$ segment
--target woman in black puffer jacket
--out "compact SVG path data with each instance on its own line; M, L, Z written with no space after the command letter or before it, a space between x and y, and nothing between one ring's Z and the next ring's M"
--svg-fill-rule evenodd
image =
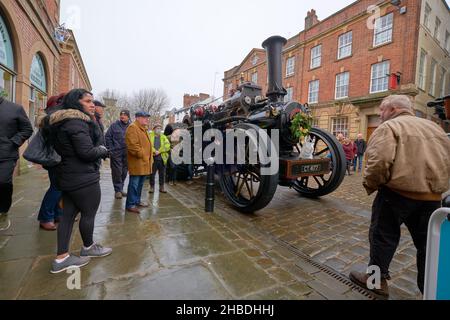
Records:
M49 118L50 141L62 159L56 170L58 188L63 192L63 214L58 229L58 255L52 266L51 273L59 273L73 267L81 267L87 265L91 257L103 257L111 254L112 250L93 243L93 237L95 216L99 207L101 198L100 182L100 172L101 160L107 158L109 153L107 149L102 144L102 136L99 128L95 120L95 108L92 93L82 89L75 89L65 95L62 105L62 110L53 113ZM79 227L84 246L79 257L69 255L69 246L74 222L78 213L82 213Z

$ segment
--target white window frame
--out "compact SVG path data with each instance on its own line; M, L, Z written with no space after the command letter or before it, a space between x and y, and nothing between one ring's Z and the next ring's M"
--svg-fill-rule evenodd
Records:
M319 67L321 66L322 50L322 45L320 45L313 47L311 50L311 58L310 69L314 69Z
M317 118L317 117L313 119L313 128L318 128L319 130L320 126L320 118Z
M346 137L348 137L349 131L349 121L348 117L338 117L336 118L332 118L331 121L331 133L336 136L341 133Z
M433 34L436 40L438 40L439 43L440 41L440 30L442 23L441 21L437 16L435 22L435 27L434 32Z
M7 68L5 67L7 66L0 65L0 69L5 73L9 74L11 77L11 91L10 96L7 97L8 100L12 102L13 102L17 101L15 100L16 78L16 73L15 73ZM6 91L6 88L2 88L5 89Z
M290 87L286 89L287 93L287 94L284 98L284 102L287 103L293 101L294 88L292 87Z
M446 82L446 78L447 70L443 67L441 65L441 75L440 80L441 84L440 93L440 97L444 97L445 95Z
M308 103L310 104L314 104L319 102L319 98L320 82L319 80L314 80L309 82L308 95Z
M445 42L444 46L447 51L450 52L450 33L447 29L446 31L445 36Z
M75 89L75 66L72 62L71 69L71 85L72 89Z
M338 59L342 59L348 57L352 55L352 44L353 40L352 31L343 34L339 36L338 41Z
M427 52L423 49L421 49L419 65L419 69L418 86L420 89L425 90L426 88L426 70Z
M256 85L258 84L258 72L254 72L253 74L252 72L252 83Z
M429 29L430 29L430 17L432 10L432 9L427 2L425 6L424 25L424 26Z
M341 99L348 98L349 94L349 88L350 72L344 72L336 75L335 97L336 100Z
M293 57L289 57L286 61L286 77L289 77L294 75L295 73L295 64L296 60L295 56L291 56Z
M230 93L230 92L233 88L233 84L231 81L229 84L228 82L227 95L231 94Z
M429 95L433 96L434 98L436 95L436 87L437 65L438 67L437 61L433 58L432 57L431 63L430 76L430 80Z
M387 60L382 62L374 64L371 67L371 73L370 92L371 94L388 91L389 89L389 82L390 66L390 62L391 61ZM378 80L377 87L374 91L374 82ZM383 86L380 90L379 82L383 80ZM376 68L382 68L381 70L377 70ZM386 71L387 68L387 73Z
M375 21L374 36L373 43L373 47L377 47L393 41L393 31L394 19L394 15L392 12L388 14L378 18Z

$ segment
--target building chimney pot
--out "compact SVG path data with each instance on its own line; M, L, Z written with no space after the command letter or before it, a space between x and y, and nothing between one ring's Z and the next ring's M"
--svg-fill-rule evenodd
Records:
M318 23L319 23L318 17L315 10L311 8L310 12L309 10L305 19L305 30L307 30L311 28Z

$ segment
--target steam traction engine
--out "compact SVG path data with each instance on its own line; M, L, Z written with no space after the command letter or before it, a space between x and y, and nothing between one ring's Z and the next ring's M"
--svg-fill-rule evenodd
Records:
M333 135L320 129L314 128L310 131L309 136L313 142L309 144L310 152L310 159L302 159L300 155L302 150L305 146L294 137L290 129L293 118L299 113L310 114L308 107L295 102L284 103L284 96L288 93L282 86L282 50L287 40L277 35L266 40L263 45L267 52L268 60L268 91L266 97L262 97L262 88L251 84L242 84L230 99L225 101L219 107L201 106L193 108L183 121L184 126L194 132L194 122L201 121L203 133L210 128L218 129L224 132L229 129L256 132L258 138L264 135L272 136L271 130L275 129L279 130L279 171L271 175L265 175L261 173L261 169L271 164L250 164L250 161L245 164L227 165L218 166L216 171L220 178L220 185L226 197L236 209L244 213L257 211L267 206L273 198L278 185L293 188L303 196L312 198L324 196L336 190L343 181L345 174L346 160L342 147ZM246 139L245 151L249 151L251 143ZM270 149L270 137L267 145L263 147Z

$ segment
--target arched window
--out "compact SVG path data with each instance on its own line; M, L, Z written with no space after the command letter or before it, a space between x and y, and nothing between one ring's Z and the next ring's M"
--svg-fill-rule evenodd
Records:
M47 94L47 88L46 73L43 61L39 54L34 54L32 62L30 72L30 81L31 85L30 90L30 95L29 102L30 100L29 111L29 117L32 123L35 124L35 120L38 115L43 112L46 106Z
M14 100L14 87L15 81L13 48L9 32L7 27L5 21L0 14L0 96L4 97L12 101Z

